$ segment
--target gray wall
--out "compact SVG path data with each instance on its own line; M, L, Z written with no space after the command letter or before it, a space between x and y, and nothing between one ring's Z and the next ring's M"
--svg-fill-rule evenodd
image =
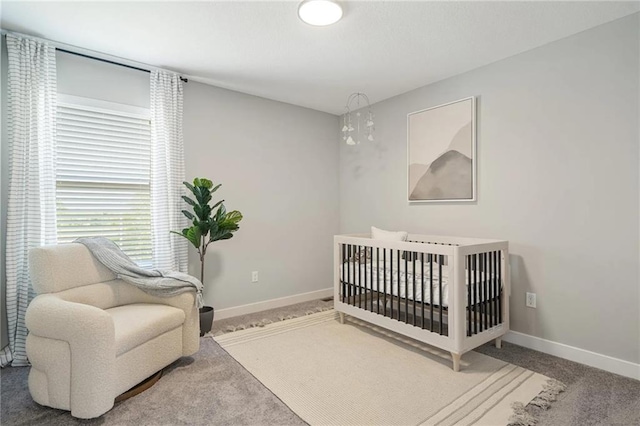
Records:
M62 52L57 52L56 57L57 81L57 88L59 93L130 105L149 109L150 99L150 86L148 73L98 61Z
M428 234L497 238L510 240L513 291L510 303L513 330L637 363L640 362L639 255L639 15L636 14L519 55L375 104L377 142L353 147L340 145L340 190L341 232L367 232L370 226ZM472 95L478 96L478 202L470 204L410 205L406 202L407 113ZM525 308L525 291L537 292L537 309Z
M206 257L205 286L205 301L218 309L313 291L332 287L332 238L339 228L338 187L338 120L336 116L197 83L191 82L185 86L184 111L184 139L187 178L206 177L223 185L216 194L216 199L223 198L228 209L241 211L244 216L240 229L233 239L212 244ZM194 249L190 249L190 273L199 276L199 261ZM259 283L251 283L251 271L259 271Z
M338 149L337 116L192 82L185 85L184 116L184 135L187 179L191 180L197 176L207 177L224 184L217 194L226 199L228 208L240 210L245 216L240 230L232 240L219 242L210 246L206 261L205 301L219 309L328 288L332 286L332 236L338 232L339 223L338 194ZM62 93L149 108L149 74L63 53L57 55L58 91ZM199 277L199 261L194 249L190 249L190 273ZM251 283L251 271L259 271L259 283ZM6 196L3 192L2 205L6 205Z

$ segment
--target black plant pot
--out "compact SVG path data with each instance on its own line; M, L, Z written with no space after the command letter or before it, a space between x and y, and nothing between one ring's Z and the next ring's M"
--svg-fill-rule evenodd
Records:
M205 306L200 308L199 312L200 326L200 336L204 336L206 333L211 331L214 315L214 308L209 306Z

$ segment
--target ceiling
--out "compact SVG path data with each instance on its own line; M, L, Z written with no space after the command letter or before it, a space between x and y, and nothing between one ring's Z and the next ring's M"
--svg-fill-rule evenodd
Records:
M4 28L180 72L197 81L335 114L342 114L348 94L356 91L365 92L373 103L436 81L479 67L636 12L640 9L640 2L576 2L534 1L452 2L342 1L345 11L343 19L330 27L311 27L297 18L298 1L271 2L217 1L197 2L14 2L3 0L0 25Z

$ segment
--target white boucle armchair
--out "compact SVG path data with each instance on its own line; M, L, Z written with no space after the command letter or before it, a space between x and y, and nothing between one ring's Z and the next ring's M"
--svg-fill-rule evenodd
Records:
M168 298L151 296L136 287L116 278L112 272L96 260L84 245L72 243L33 249L29 252L30 274L34 289L38 294L27 308L26 325L29 331L26 343L27 355L32 365L27 385L33 398L38 404L71 411L72 416L82 418L98 417L112 408L116 397L181 357L194 354L199 348L199 317L195 302L195 291Z

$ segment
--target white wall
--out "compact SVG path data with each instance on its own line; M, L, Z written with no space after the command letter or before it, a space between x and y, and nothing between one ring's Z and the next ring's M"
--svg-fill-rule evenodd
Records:
M214 243L210 246L205 263L205 300L217 309L230 307L332 287L332 238L339 226L338 189L338 120L336 116L197 83L191 82L185 85L184 124L185 157L187 178L206 177L223 185L215 194L215 199L224 198L228 210L240 210L245 217L233 239ZM190 249L190 272L199 277L199 261L194 249ZM251 283L251 271L259 271L259 283Z
M417 233L496 238L510 240L513 292L510 305L514 330L636 363L640 362L639 227L639 13L519 55L375 104L377 142L353 147L340 145L340 208L341 232L366 232L371 225L393 230L406 230ZM406 200L407 113L473 95L478 96L478 202L469 204L409 205ZM525 291L538 293L538 309L525 308Z

